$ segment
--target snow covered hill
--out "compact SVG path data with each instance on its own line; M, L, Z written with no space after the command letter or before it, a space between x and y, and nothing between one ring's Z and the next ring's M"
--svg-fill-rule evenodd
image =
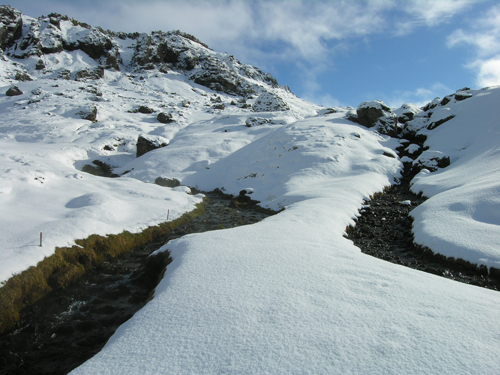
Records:
M119 329L100 353L73 372L78 374L197 373L308 373L314 374L385 373L497 373L500 353L499 293L459 283L384 262L361 253L344 235L367 198L394 182L406 162L421 170L413 180L412 189L430 198L413 211L415 240L436 252L500 269L500 135L495 104L500 100L500 87L462 91L420 109L408 104L394 112L379 102L365 102L358 108L327 109L302 101L268 75L225 54L214 52L194 37L181 32L126 34L102 30L56 14L34 19L4 5L0 10L0 205L0 281L4 282L53 253L56 247L73 245L75 240L95 233L105 235L127 230L135 232L193 209L203 196L190 194L190 186L206 191L218 188L233 195L245 190L264 207L284 211L259 223L243 227L182 237L158 250L171 252L173 259L151 302ZM138 137L162 146L137 157ZM416 158L399 160L394 150L403 143ZM157 178L180 181L181 186L172 188L156 185ZM120 176L113 179L84 172L99 172ZM365 109L376 117L373 123L363 118ZM415 142L427 137L424 153ZM38 246L41 231L44 237L43 247Z

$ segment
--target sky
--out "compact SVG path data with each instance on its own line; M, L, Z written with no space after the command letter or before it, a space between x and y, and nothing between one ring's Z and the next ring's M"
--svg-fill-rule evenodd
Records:
M367 0L363 1L317 0L264 0L243 1L231 0L184 0L4 0L3 4L11 5L29 16L36 17L54 12L67 15L80 21L114 31L141 32L180 30L193 35L216 51L229 53L242 62L256 66L276 77L280 85L287 85L299 97L324 106L356 106L363 101L380 99L395 109L407 101L421 106L437 97L443 97L464 87L479 88L500 84L500 4L491 0Z

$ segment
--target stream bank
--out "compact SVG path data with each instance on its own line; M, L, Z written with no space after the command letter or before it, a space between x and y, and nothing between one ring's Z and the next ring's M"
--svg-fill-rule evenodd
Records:
M492 268L489 272L487 266L479 266L463 260L449 257L434 253L431 249L415 244L412 229L413 219L409 214L414 208L426 200L421 194L417 195L410 190L411 181L418 171L413 168L412 162L405 163L402 175L398 182L387 189L382 193L375 194L371 200L365 202L356 221L356 226L347 228L347 235L362 252L381 259L457 281L500 291L500 272ZM397 150L400 157L407 156L402 147Z
M32 305L22 310L17 327L0 335L0 374L65 374L80 365L99 351L118 327L131 317L150 300L156 286L163 276L166 267L171 260L167 251L150 258L149 254L171 240L190 233L197 233L255 223L276 212L260 208L243 194L235 199L216 191L211 193L204 193L207 197L204 208L204 212L187 223L179 226L157 240L135 248L111 260L99 264L64 289L55 290Z

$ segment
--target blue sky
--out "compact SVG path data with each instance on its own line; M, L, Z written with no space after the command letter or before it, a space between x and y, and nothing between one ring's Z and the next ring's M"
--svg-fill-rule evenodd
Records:
M115 31L140 32L179 30L192 34L215 50L232 54L242 62L255 65L276 77L280 84L289 86L294 93L307 100L327 106L342 105L357 106L361 101L380 99L395 108L406 102L422 105L438 96L442 97L466 86L476 88L500 84L500 3L487 0L412 0L332 1L318 0L262 1L200 0L196 1L150 0L4 0L4 4L9 4L34 17L54 12L68 15L81 21Z

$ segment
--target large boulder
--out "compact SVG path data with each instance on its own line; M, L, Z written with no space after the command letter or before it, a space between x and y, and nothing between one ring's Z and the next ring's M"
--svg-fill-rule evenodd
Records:
M283 111L290 110L290 108L282 98L275 94L267 92L265 92L259 95L252 107L254 112L270 112Z
M137 145L136 157L139 157L150 151L167 146L169 142L169 140L165 138L159 136L145 135L143 134L138 136Z
M374 127L379 133L394 136L398 134L397 117L387 105L379 99L374 101L369 101L361 103L356 110L358 123L369 128Z

